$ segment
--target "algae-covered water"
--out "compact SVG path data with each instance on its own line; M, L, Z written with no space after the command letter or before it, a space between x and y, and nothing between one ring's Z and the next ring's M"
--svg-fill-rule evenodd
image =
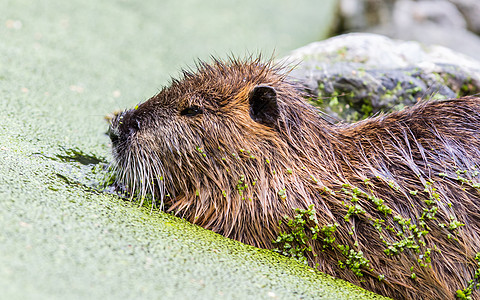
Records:
M133 106L157 92L179 68L193 64L195 57L208 60L210 54L224 57L229 54L242 55L261 52L269 56L275 51L277 56L285 55L289 50L325 36L328 24L332 22L335 1L152 1L98 1L92 0L50 1L2 0L0 7L0 299L272 299L369 298L373 295L344 282L325 276L289 259L230 240L166 214L145 209L112 195L90 188L97 179L93 170L111 159L104 116L114 110Z

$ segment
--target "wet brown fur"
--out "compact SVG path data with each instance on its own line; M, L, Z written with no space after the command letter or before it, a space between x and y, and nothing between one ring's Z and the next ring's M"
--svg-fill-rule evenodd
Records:
M411 108L351 124L332 124L326 121L317 110L304 100L300 85L289 82L281 68L259 59L242 61L232 59L226 62L216 60L211 64L200 63L197 72L185 72L182 80L174 80L170 86L135 109L129 110L113 119L111 128L114 144L113 152L119 175L119 182L140 195L153 194L157 202L165 209L194 223L233 239L262 248L274 248L272 241L283 231L290 230L284 223L278 224L285 216L294 217L296 208L306 209L314 203L318 225L340 224L334 234L336 245L347 245L369 260L369 266L362 268L363 277L356 276L349 268L340 268L338 261L345 261L346 257L338 247L327 245L320 239L307 241L313 250L306 253L310 264L322 271L384 295L399 299L452 299L457 290L465 288L477 269L475 254L480 251L480 193L474 185L480 182L474 172L480 165L480 98L473 97L421 103ZM253 120L250 115L249 97L257 85L266 85L274 88L277 95L279 116L273 124L266 125ZM420 242L418 251L406 248L397 255L387 255L384 251L388 246L403 239L398 233L404 231L404 237L413 233L402 228L395 216L399 216L420 227L423 211L434 206L438 208L434 218L424 220L429 233L415 239ZM369 199L369 195L381 198L392 213L384 213ZM365 212L345 218L349 206L357 203ZM428 266L421 266L417 260L428 248L432 249ZM438 225L458 221L466 225L452 231ZM352 202L352 187L357 187L362 193L357 202ZM200 114L181 115L190 107L202 109ZM435 193L439 195L432 206L424 202ZM381 233L374 226L375 218L383 220ZM284 189L286 198L279 196L279 191ZM479 294L474 291L473 297L478 300ZM379 281L378 275L384 275L384 280Z

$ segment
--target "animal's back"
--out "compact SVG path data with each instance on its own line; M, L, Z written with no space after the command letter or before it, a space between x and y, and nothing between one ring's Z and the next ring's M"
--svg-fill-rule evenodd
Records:
M359 205L356 212L342 226L351 227L352 238L358 245L356 251L362 251L373 269L373 273L387 282L382 288L387 289L398 280L397 287L387 294L401 298L436 299L453 298L457 290L462 290L479 279L475 277L480 257L475 258L480 249L480 99L475 97L423 103L407 110L363 121L344 128L338 132L349 142L338 151L345 157L341 162L344 181L343 192L334 200L346 203L343 215L347 215L349 207ZM377 290L381 294L381 285L372 278L358 284ZM394 290L403 285L408 288Z

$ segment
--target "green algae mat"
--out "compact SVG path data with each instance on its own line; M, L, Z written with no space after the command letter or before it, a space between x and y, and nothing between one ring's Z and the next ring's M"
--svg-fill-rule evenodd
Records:
M143 208L110 194L97 191L94 186L99 180L98 167L111 160L104 116L114 110L133 106L157 92L182 67L192 65L196 57L207 60L210 54L222 57L229 54L246 55L260 52L282 56L292 49L325 36L334 11L334 1L306 1L302 4L292 1L171 1L78 1L47 1L3 0L0 6L0 299L303 299L361 299L378 297L357 287L321 274L295 261L230 240L166 214Z

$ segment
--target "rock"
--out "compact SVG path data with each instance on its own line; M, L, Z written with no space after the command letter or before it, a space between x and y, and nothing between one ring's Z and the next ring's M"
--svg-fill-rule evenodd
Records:
M451 3L455 4L457 8L463 15L465 19L467 24L467 28L471 31L477 34L480 34L480 1L476 0L450 0Z
M441 46L426 46L417 42L392 40L384 36L372 34L347 34L307 45L292 52L284 61L288 64L299 64L289 75L305 83L308 89L314 96L311 101L331 116L348 121L355 121L382 112L386 112L412 105L421 100L433 98L437 99L458 97L464 95L478 93L480 89L480 62Z
M430 24L443 27L456 28L466 28L466 22L463 17L454 4L445 0L428 0L418 1L404 0L395 2L393 9L393 21L395 26L399 28L404 28L416 23L416 25L423 25Z
M390 1L360 0L339 0L339 11L340 27L345 31L360 31L381 25L390 24L392 7L394 2Z
M385 1L363 0L340 0L340 32L348 32L357 31L370 32L385 35L392 38L408 40L416 40L428 44L436 44L445 46L480 60L480 38L474 32L478 33L480 26L480 1L474 0L395 0Z
M409 1L405 0L395 2L392 14L392 21L387 25L375 28L372 28L372 32L384 34L390 37L407 40L416 40L428 44L436 44L445 46L479 59L480 59L480 38L467 30L467 23L455 5L445 0L435 1Z

